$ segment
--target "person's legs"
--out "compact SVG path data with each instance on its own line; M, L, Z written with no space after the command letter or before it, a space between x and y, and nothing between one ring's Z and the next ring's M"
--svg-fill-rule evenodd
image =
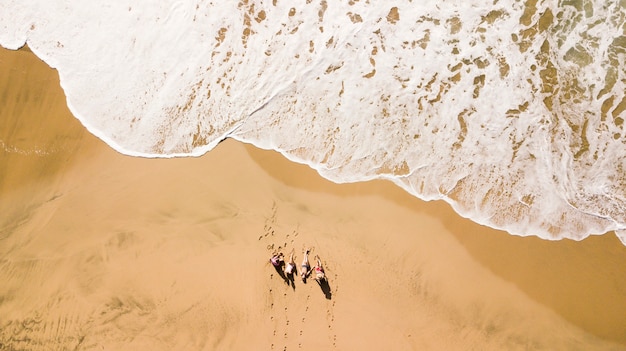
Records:
M288 274L292 275L296 273L297 273L296 264L295 265L294 254L294 250L292 250L290 254L290 256L289 261L287 265L288 269Z
M320 282L325 279L325 274L322 265L321 261L318 255L315 256L316 261L315 272L315 279L319 282Z
M309 250L307 249L304 254L304 256L301 267L302 267L301 272L301 277L304 283L305 281L306 283L306 277L308 274L310 269L310 265L308 259Z
M315 256L317 262L317 266L321 268L322 268L321 260L320 259L318 255Z

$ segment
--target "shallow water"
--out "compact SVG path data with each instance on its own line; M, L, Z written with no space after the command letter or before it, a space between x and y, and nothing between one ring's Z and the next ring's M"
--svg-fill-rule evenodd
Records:
M626 228L623 121L626 116L624 2L615 1L450 1L444 5L436 1L378 3L355 1L340 3L321 1L277 2L249 1L216 3L200 1L145 1L96 5L83 2L4 1L0 8L0 45L14 49L26 44L39 56L59 71L70 109L90 131L121 152L136 156L161 157L197 155L207 152L225 138L234 138L263 148L278 150L293 161L306 163L333 182L350 182L387 178L422 200L442 199L452 204L458 213L477 222L520 235L537 235L545 239L576 238Z

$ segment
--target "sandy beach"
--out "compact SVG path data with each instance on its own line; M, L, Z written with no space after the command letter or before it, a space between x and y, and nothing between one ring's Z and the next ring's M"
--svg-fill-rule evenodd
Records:
M0 282L0 350L626 350L626 249L612 233L580 241L547 241L532 237L518 237L482 226L460 217L445 202L422 202L386 181L351 184L331 184L307 166L292 163L277 153L227 139L203 157L179 159L148 159L123 156L89 133L68 111L57 73L27 50L0 50ZM323 260L331 292L323 291L314 280L287 285L268 262L272 252L294 253L299 267L306 247Z

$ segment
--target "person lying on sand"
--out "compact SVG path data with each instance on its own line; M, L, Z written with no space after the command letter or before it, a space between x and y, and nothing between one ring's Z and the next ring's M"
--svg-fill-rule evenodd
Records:
M275 268L281 267L284 264L283 255L280 251L279 253L272 254L274 255L270 258L270 261Z
M309 250L308 248L305 252L303 260L301 267L302 267L301 273L301 277L303 282L306 283L306 279L307 277L310 273L310 265L308 259Z
M285 272L288 276L292 276L295 273L297 273L296 266L294 259L294 251L292 250L290 254L290 257L288 262L287 263L286 267Z
M316 273L315 278L318 283L323 282L321 281L325 280L325 273L320 259L318 255L315 256L317 262L315 268L314 266L315 275Z

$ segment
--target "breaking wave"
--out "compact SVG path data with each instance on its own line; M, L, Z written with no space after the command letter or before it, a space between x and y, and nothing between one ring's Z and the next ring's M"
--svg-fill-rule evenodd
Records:
M548 239L576 239L613 230L626 242L626 137L623 123L626 116L626 47L624 2L619 0L505 1L409 1L377 2L351 0L339 3L324 0L288 1L115 1L111 2L3 0L0 6L0 45L14 50L25 44L58 72L71 110L91 132L122 153L147 157L197 156L209 151L225 138L232 138L264 148L277 150L293 161L306 163L333 182L352 182L386 178L423 200L444 199L460 214L477 222L520 235L536 235Z

